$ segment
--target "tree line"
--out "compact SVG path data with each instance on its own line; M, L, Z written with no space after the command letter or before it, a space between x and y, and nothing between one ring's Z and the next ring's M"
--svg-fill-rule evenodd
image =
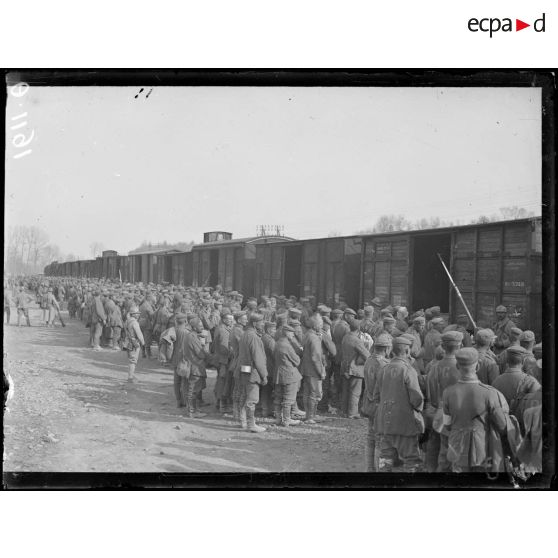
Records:
M488 215L482 215L467 222L444 220L437 217L423 218L413 221L406 218L402 215L393 214L380 216L374 225L366 229L354 232L357 234L366 234L431 229L458 226L469 224L480 224L494 222L504 220L510 220L526 218L535 216L534 212L518 206L509 206L500 208L499 213L495 213ZM340 234L333 232L329 236L340 236Z

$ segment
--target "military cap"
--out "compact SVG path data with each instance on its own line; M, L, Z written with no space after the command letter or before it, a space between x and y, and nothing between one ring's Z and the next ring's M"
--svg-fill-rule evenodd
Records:
M399 335L399 336L393 338L392 343L394 345L404 345L411 346L413 342L413 341L403 335Z
M192 327L197 325L202 324L201 320L196 316L188 320L188 322Z
M463 341L463 335L461 332L457 331L453 330L455 331L447 331L443 333L442 334L442 341L446 343L459 344Z
M323 305L321 305L318 309L320 313L326 313L324 314L331 313L332 309L327 306Z
M341 309L337 308L335 309L333 309L331 313L333 315L331 316L337 317L341 316L343 313L343 311Z
M391 316L386 316L383 318L383 322L384 324L388 323L387 324L391 323L392 324L396 323L396 319Z
M519 337L519 341L530 342L534 342L535 340L535 335L532 331L528 330L526 330L521 333Z
M413 323L418 323L425 324L425 320L424 316L415 316L413 319Z
M376 339L374 345L380 347L387 347L391 345L392 345L392 340L389 335L385 334L380 334Z
M300 316L302 313L303 312L299 309L295 307L293 307L288 309L288 312L296 314Z
M283 325L282 327L282 331L285 332L293 332L294 334L295 330L289 325Z
M378 297L374 297L370 302L371 305L373 306L380 307L381 305L381 301Z
M364 313L368 315L373 313L374 311L374 307L369 305L368 305L364 307Z
M517 337L521 336L522 332L521 328L513 327L510 329L510 333L514 336Z
M436 314L440 314L441 310L442 309L438 306L434 306L430 308L431 313Z
M249 319L251 323L259 322L264 320L264 316L261 314L257 313L253 312L255 313L251 313Z
M357 315L357 312L351 308L346 308L344 311L345 314L349 314L355 316Z
M528 352L525 348L520 345L511 345L506 349L508 353L519 355L524 355Z
M542 343L537 343L533 348L533 353L534 355L537 359L542 358Z
M423 317L425 316L425 312L422 310L417 310L413 315L413 317Z
M484 328L486 329L481 329L476 332L475 336L475 340L480 341L481 341L481 344L485 345L490 343L494 340L495 336L494 332L490 329L488 328Z
M178 322L184 322L188 320L187 314L181 313L180 312L175 315L175 320Z
M228 315L234 316L234 315L228 307L223 307L220 313L220 315L222 318L227 316Z
M239 310L241 311L235 311L233 315L234 318L236 319L241 317L242 316L247 314L247 312L243 310Z
M431 319L431 323L434 325L442 324L445 323L443 318L439 317L438 317Z
M415 342L415 337L412 335L408 333L403 333L399 336L396 337L404 337L410 340L411 342L411 344Z
M499 313L507 313L507 309L504 305L500 305L496 307L496 312Z
M257 306L257 301L251 299L247 301L246 306L247 306L251 308L256 308Z
M457 351L455 355L458 364L466 366L472 365L478 362L479 355L476 349L469 347L465 348L462 348Z
M380 312L381 316L391 316L392 314L392 313L389 309L385 308L383 309L381 309Z
M132 306L129 311L130 314L139 314L140 312L138 307L136 306Z
M232 291L231 291L227 294L230 296L237 296L238 294L238 292L234 290Z

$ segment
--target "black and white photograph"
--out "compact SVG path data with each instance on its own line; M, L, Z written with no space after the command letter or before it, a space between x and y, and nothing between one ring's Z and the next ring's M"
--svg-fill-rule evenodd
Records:
M111 475L127 479L131 486L167 486L173 482L206 486L265 482L340 485L398 487L415 482L434 488L452 483L510 488L547 486L555 470L554 267L554 91L545 72L310 72L298 71L188 72L34 71L6 72L3 361L4 380L3 471L5 486L51 486L68 479L82 487L110 485Z

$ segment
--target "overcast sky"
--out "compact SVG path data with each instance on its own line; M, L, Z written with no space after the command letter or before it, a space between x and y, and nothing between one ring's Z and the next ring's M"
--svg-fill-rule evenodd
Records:
M104 87L33 87L21 99L8 95L7 126L13 117L27 111L26 128L35 132L29 156L13 159L18 150L11 145L12 136L24 130L7 130L6 173L6 225L39 225L66 254L71 252L82 258L90 258L89 245L96 240L124 254L144 241L202 241L204 231L225 230L237 237L254 235L258 224L285 225L285 234L299 238L327 236L333 230L347 235L371 227L381 214L400 213L412 220L433 216L467 223L476 216L498 212L500 206L519 205L540 214L541 192L541 105L540 88L333 88L159 87L135 97L140 88Z

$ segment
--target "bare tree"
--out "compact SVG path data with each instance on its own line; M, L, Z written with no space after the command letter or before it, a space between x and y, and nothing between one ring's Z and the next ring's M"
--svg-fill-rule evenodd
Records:
M104 248L104 244L98 241L95 241L90 244L90 249L92 257L95 258L101 255Z
M529 211L524 208L517 206L508 206L506 207L500 208L500 212L504 220L520 219L535 216L535 213L533 211Z

